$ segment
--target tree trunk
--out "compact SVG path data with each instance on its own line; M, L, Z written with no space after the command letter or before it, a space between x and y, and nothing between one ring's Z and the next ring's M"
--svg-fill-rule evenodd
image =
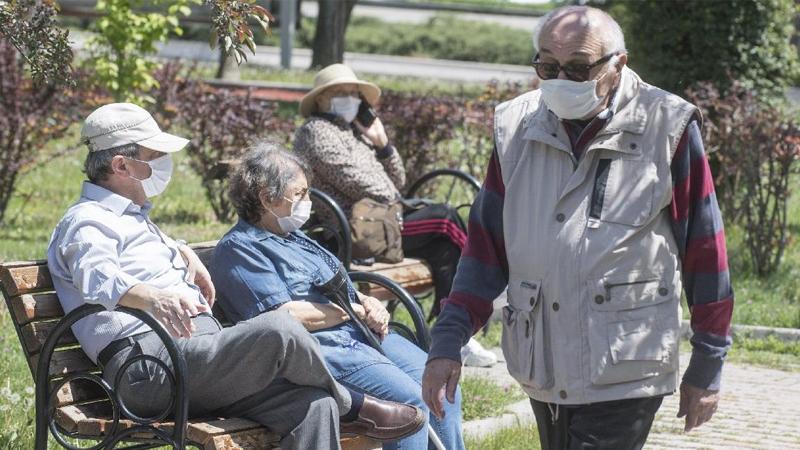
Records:
M239 81L241 77L239 66L236 62L233 56L226 53L222 45L220 45L219 50L218 69L216 74L216 78L219 79L233 81Z
M345 42L344 38L347 25L357 0L318 0L319 5L315 35L313 45L313 52L311 68L316 69L327 66L331 64L343 62L345 47Z

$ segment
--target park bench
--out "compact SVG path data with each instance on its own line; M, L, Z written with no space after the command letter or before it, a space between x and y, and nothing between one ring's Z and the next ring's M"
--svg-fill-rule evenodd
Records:
M129 414L100 375L100 369L82 351L70 329L71 325L81 318L104 309L101 305L83 305L65 316L58 299L45 261L0 263L0 287L35 382L36 398L36 450L47 449L48 430L60 445L66 448L112 448L123 442L134 445L126 448L151 448L169 445L180 449L190 446L205 449L256 449L277 448L279 436L256 423L243 418L218 418L188 419L188 401L184 393L187 376L185 363L168 333L151 315L140 311L122 307L118 309L142 319L159 335L167 348L174 367L173 402L169 410L155 418L136 418ZM414 326L393 323L394 329L427 350L429 339L423 315L413 297L398 284L386 278L402 268L377 264L359 272L351 272L350 276L365 293L405 305L409 310ZM378 442L362 437L342 438L342 448L353 450L380 447ZM192 245L203 263L209 266L215 242ZM92 447L81 447L75 440L100 441ZM223 324L228 323L215 309L214 313Z

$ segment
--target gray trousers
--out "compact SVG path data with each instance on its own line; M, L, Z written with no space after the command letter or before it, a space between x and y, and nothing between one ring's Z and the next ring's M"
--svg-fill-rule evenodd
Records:
M348 391L336 382L328 371L316 339L284 311L272 311L227 328L221 328L215 319L204 315L193 319L197 329L191 338L176 341L186 360L188 372L189 417L243 417L257 422L282 436L281 449L339 449L339 416L350 410L351 398ZM168 407L172 387L165 371L153 361L137 361L125 370L116 389L127 407L142 418L155 416ZM112 386L122 363L140 354L152 355L173 369L168 353L158 337L152 332L137 340L136 344L116 354L104 369L104 377Z

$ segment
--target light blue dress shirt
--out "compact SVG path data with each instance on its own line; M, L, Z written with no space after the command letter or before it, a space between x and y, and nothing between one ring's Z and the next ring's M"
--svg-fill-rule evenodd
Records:
M104 305L107 311L91 315L77 322L71 329L88 356L95 362L100 351L112 341L148 331L149 327L134 317L114 310L121 297L133 286L143 283L162 289L183 293L201 303L205 303L198 287L186 280L188 272L176 242L162 233L149 219L148 213L152 205L148 202L141 208L129 199L89 182L84 182L80 199L70 207L53 232L48 249L48 267L61 304L66 314L85 303Z

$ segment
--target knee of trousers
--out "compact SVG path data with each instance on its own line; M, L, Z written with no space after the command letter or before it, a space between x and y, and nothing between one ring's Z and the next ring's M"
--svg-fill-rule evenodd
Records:
M275 341L279 342L282 348L293 346L304 348L318 346L316 339L295 319L287 312L283 311L269 311L258 316L252 320L251 326L255 328L260 340Z

